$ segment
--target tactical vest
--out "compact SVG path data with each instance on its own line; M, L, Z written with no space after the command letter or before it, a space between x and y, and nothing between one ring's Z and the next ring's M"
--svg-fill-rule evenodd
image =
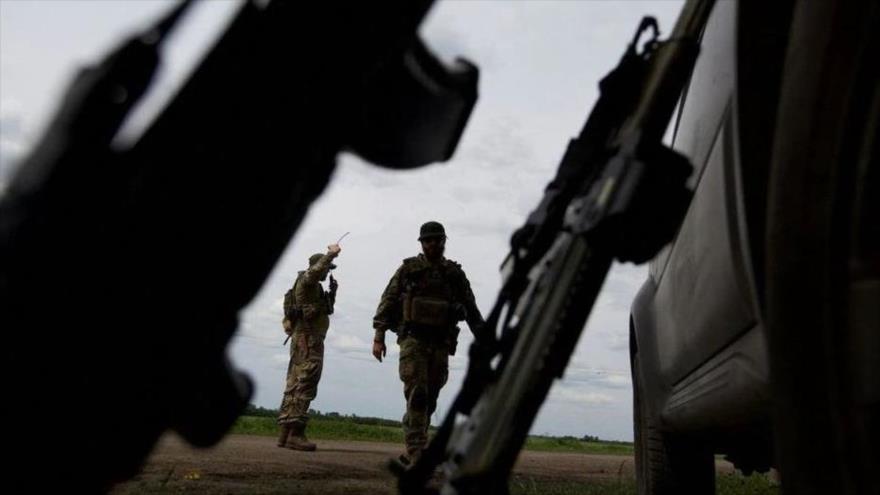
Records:
M403 321L406 327L412 329L439 329L447 330L455 325L456 321L453 314L453 306L456 302L458 270L457 266L453 261L445 260L441 263L431 264L419 258L408 258L405 262L406 269L403 282Z
M328 315L330 310L327 298L327 294L323 289L319 282L312 287L305 287L303 290L302 299L299 303L299 306L311 305L319 313L323 315Z
M285 294L284 307L285 315L293 322L303 318L304 312L310 313L313 318L319 315L328 315L332 313L327 294L322 288L320 284L317 284L313 287L306 287L302 288L301 300L297 302L296 297L297 286L300 282L304 272L299 272L293 287Z

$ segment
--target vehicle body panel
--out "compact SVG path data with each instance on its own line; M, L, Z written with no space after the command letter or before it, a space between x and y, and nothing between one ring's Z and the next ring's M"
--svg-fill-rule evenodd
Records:
M755 288L748 226L745 215L739 132L741 108L737 106L738 6L737 2L717 2L702 40L701 52L677 118L673 147L690 158L695 169L690 182L696 194L676 237L651 263L649 277L633 302L631 316L633 347L638 353L647 402L668 430L695 433L714 431L764 420L768 395L767 353Z

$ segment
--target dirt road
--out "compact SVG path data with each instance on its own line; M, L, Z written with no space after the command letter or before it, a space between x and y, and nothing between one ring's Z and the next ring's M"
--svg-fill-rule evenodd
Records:
M394 479L386 467L388 460L401 452L401 446L387 443L329 441L316 441L320 449L310 454L276 447L272 437L232 435L212 449L203 450L192 448L177 438L169 435L162 439L139 476L117 487L112 493L286 493L309 494L352 493L394 494ZM621 456L536 452L526 451L520 457L515 469L515 477L538 481L585 481L634 477L632 457ZM730 464L720 463L719 471L731 471Z

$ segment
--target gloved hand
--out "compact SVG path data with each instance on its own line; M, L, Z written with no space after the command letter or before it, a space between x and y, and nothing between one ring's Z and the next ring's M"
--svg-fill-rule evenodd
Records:
M284 318L282 322L283 327L285 334L289 336L292 335L293 329L291 322L288 318Z
M380 362L384 359L382 358L386 356L387 350L384 340L384 336L379 340L378 338L374 338L372 348L372 353L375 358Z
M464 304L460 303L454 303L452 306L452 314L454 321L458 322L463 321L467 319L467 309Z

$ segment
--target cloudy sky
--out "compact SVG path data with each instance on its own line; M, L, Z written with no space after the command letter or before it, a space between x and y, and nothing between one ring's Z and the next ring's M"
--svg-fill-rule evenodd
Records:
M430 219L444 223L448 233L447 256L463 264L482 311L489 311L501 282L497 268L507 252L508 237L537 203L570 138L578 132L597 96L597 81L616 64L642 15L656 15L664 32L670 31L681 2L593 1L448 1L438 1L422 28L423 38L445 60L464 55L481 68L480 97L455 157L448 163L405 172L384 171L351 155L342 155L330 186L312 209L263 289L241 315L241 326L230 350L234 362L253 377L257 386L253 402L263 407L278 408L288 359L280 325L282 296L309 258L348 231L336 273L341 287L326 344L325 368L314 409L399 419L403 411L402 385L397 376L397 349L389 339L389 359L380 364L370 356L371 318L383 288L402 259L418 253L418 225ZM0 191L22 155L33 145L77 67L96 59L125 34L143 26L169 5L166 1L0 1ZM533 428L533 433L593 435L608 439L632 440L627 324L630 301L647 275L644 267L614 265L565 376L554 387ZM238 4L220 0L198 4L165 54L163 72L129 130L136 137L139 123L148 122L228 20ZM439 421L460 385L469 337L465 331L434 421Z

